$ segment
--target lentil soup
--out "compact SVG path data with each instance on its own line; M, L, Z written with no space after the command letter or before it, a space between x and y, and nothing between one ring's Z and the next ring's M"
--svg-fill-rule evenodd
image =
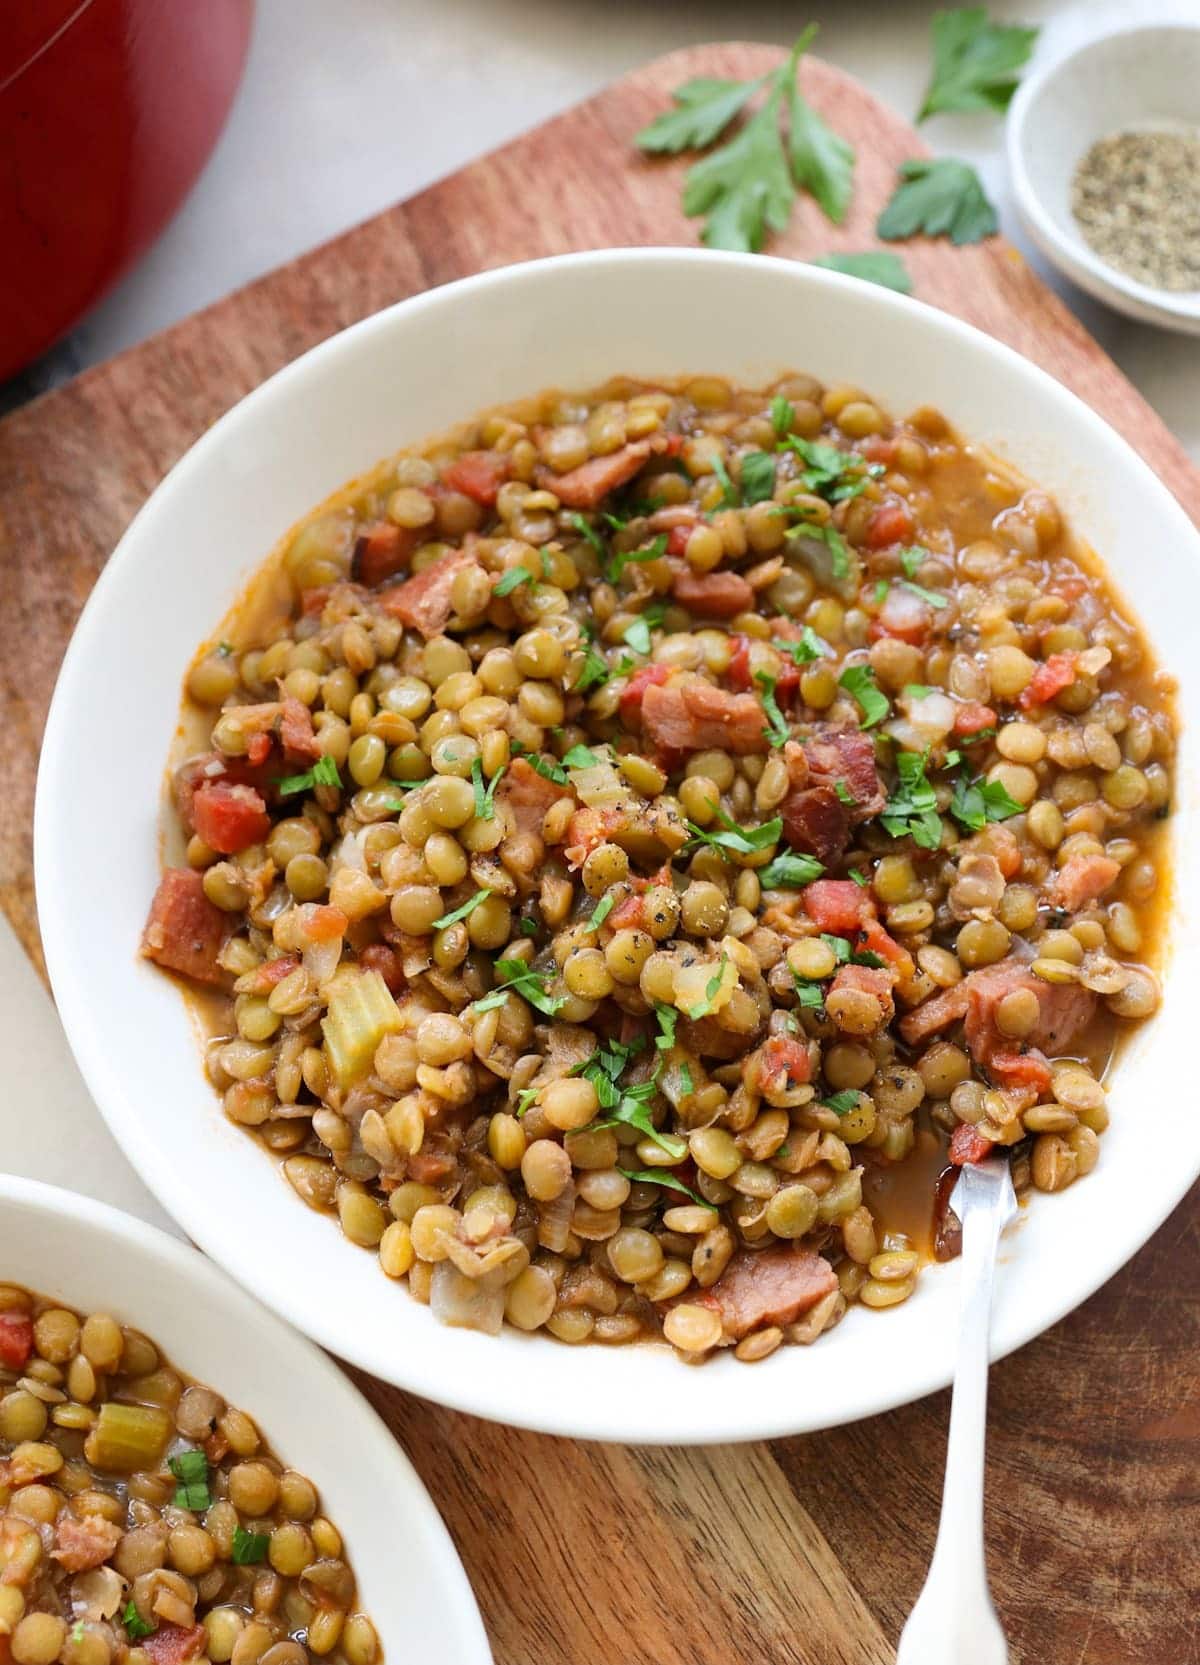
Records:
M945 1169L1007 1151L1018 1190L1059 1191L1093 1169L1107 1118L1103 1074L1118 1037L1157 1008L1174 740L1170 682L1052 501L924 409L896 421L861 391L794 374L759 392L707 376L662 386L619 380L589 395L543 394L386 461L291 532L188 674L169 830L179 862L162 875L142 951L204 992L207 1068L228 1113L279 1158L288 1183L446 1322L496 1333L504 1322L573 1343L663 1336L689 1361L729 1346L745 1362L825 1333L852 1304L889 1308L912 1294L929 1240L949 1255Z
M305 1665L318 1657L348 1665L375 1665L382 1657L374 1626L356 1607L356 1584L337 1529L323 1514L313 1482L276 1459L248 1415L171 1367L151 1340L105 1313L79 1314L12 1284L0 1284L0 1665L204 1665Z

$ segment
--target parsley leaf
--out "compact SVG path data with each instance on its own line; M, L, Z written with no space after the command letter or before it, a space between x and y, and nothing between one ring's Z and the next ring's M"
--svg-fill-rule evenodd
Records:
M931 607L939 610L947 607L948 601L944 595L907 579L901 579L900 586L919 598Z
M810 1010L824 1017L824 988L820 981L807 979L793 973L793 978L799 1008L803 1010Z
M854 698L862 713L862 727L866 729L874 726L886 718L890 710L889 701L876 685L874 671L869 665L846 666L839 678L839 686L845 689Z
M741 460L741 486L743 503L748 506L772 498L775 486L775 458L768 453L756 450L744 454Z
M667 547L667 534L659 534L648 546L630 551L614 552L608 562L605 575L608 582L614 584L618 583L627 565L648 562L659 559L665 554Z
M823 864L813 856L784 848L770 863L757 871L760 883L765 889L801 888L821 877L825 870Z
M506 772L507 764L502 764L490 780L485 783L480 758L475 758L472 763L471 778L474 791L474 811L476 818L486 820L494 819L494 802L496 789L502 776Z
M211 1507L212 1499L208 1485L209 1467L205 1452L193 1449L183 1451L168 1459L168 1468L178 1482L173 1499L174 1507L199 1512Z
M902 691L905 698L922 700L928 697L934 691L930 686L912 683L905 685Z
M583 769L596 766L601 760L591 749L580 743L569 748L562 758L562 764L567 769Z
M777 80L763 105L731 140L694 164L685 177L682 198L683 213L691 218L706 217L701 236L706 246L755 253L762 247L767 230L781 231L786 227L795 195L778 123L784 85Z
M135 1641L155 1633L157 1626L143 1619L132 1596L121 1612L121 1622L129 1639Z
M761 85L764 78L743 82L698 76L676 88L671 95L676 108L663 113L634 136L635 146L650 154L677 154L686 149L706 149L733 120Z
M740 507L740 495L730 476L725 463L720 456L714 456L712 460L712 471L722 488L722 502L725 507Z
M705 999L689 1009L687 1015L695 1022L712 1013L714 1002L721 989L726 966L729 962L728 952L722 951L716 970L705 986Z
M835 783L835 791L838 798L843 804L852 808L857 806L857 800L844 780L838 779Z
M890 588L890 581L885 578L881 578L876 581L873 593L876 606L882 606L886 599Z
M800 93L794 67L788 78L789 144L792 173L797 186L808 191L831 222L841 224L845 219L852 191L855 154L853 147L831 129ZM804 46L799 42L792 56L797 60ZM815 31L811 26L807 34L810 39Z
M704 1207L715 1210L715 1206L670 1173L662 1170L629 1170L622 1168L618 1171L632 1182L651 1184L679 1192Z
M912 580L930 552L922 546L910 546L901 549L898 553L901 566L906 578Z
M858 1107L860 1096L857 1090L845 1090L833 1094L829 1098L818 1101L822 1107L832 1110L839 1116L843 1116Z
M647 655L651 652L651 635L649 619L641 615L631 623L623 634L623 640L636 652Z
M677 1161L682 1160L688 1149L686 1141L673 1135L662 1133L654 1124L651 1118L648 1102L657 1092L657 1082L651 1079L628 1088L617 1088L610 1076L604 1074L600 1066L587 1066L582 1073L596 1085L602 1107L611 1108L611 1114L606 1120L591 1124L593 1131L619 1124L633 1127L654 1142ZM610 1102L606 1105L606 1096L596 1076L606 1083Z
M342 785L337 763L330 755L324 755L319 758L311 769L302 774L284 778L278 781L277 788L280 796L290 796L320 786L340 787Z
M829 933L821 933L821 940L833 951L837 964L846 964L850 962L852 954L852 948L849 939L841 936Z
M950 808L951 815L967 830L980 832L987 823L1002 821L1022 812L1025 807L1010 796L1000 781L988 782L981 779L971 782L965 774L957 780Z
M694 1094L695 1086L691 1071L687 1061L683 1059L678 1066L678 1071L680 1087L685 1095Z
M1039 29L991 22L983 6L939 11L932 19L934 62L930 83L918 116L919 122L941 112L1006 111L1017 86L1020 72L1031 54Z
M832 577L836 580L846 579L850 568L848 548L840 532L831 523L821 526L812 526L803 528L804 534L824 542L830 551Z
M849 275L903 294L911 294L913 286L911 277L899 257L889 251L869 251L860 253L832 253L815 258L811 263L815 266Z
M536 1087L528 1087L517 1091L513 1113L516 1119L521 1120L537 1099L540 1089Z
M456 909L442 916L433 922L433 929L440 930L448 927L468 917L492 892L490 888L481 888L469 900Z
M614 896L610 893L601 898L584 928L585 932L596 932L614 906Z
M249 1531L239 1524L235 1528L233 1537L231 1558L234 1565L249 1565L261 1563L266 1557L269 1541L269 1534Z
M771 645L781 652L789 655L797 666L811 663L820 658L832 654L832 650L818 637L812 627L806 625L799 640L789 640L772 638Z
M606 546L597 529L588 522L581 512L576 511L568 516L568 523L585 538L602 560L607 556Z
M528 750L515 741L512 746L513 754L522 758L541 776L559 785L568 785L568 773L558 761Z
M869 480L884 472L882 465L868 464L862 456L852 452L843 452L828 444L789 434L784 443L797 454L805 465L801 478L806 490L824 497L827 501L836 502L859 495Z
M524 566L516 565L506 570L500 577L493 589L493 595L500 597L506 597L522 584L534 582L533 575Z
M998 227L997 215L973 167L958 158L940 157L904 161L899 167L900 182L876 223L877 234L886 241L905 239L920 233L930 236L947 235L955 245L971 244L995 233Z
M894 839L910 835L918 847L933 850L939 847L943 829L934 789L925 775L928 753L900 752L895 760L900 783L879 817L884 828Z
M771 847L780 839L783 826L781 817L776 817L752 829L743 829L714 803L715 812L725 831L713 832L692 822L685 823L694 839L716 848L744 855L754 854Z
M794 416L794 406L784 395L780 394L773 398L770 408L770 416L773 427L777 436L780 440L789 432Z
M790 726L780 710L775 694L776 678L766 672L760 671L755 673L754 681L762 688L762 704L768 720L768 726L764 730L764 734L770 746L778 748L783 746L790 737Z
M869 881L865 874L858 868L852 868L848 870L848 875L856 885L862 888L868 888Z
M510 991L519 995L544 1015L553 1016L566 1002L566 995L550 996L545 989L546 973L538 971L520 959L502 958L495 962L495 970L504 980L486 996L472 1004L476 1013L484 1012L502 1004Z
M592 642L588 642L583 665L573 691L581 694L603 685L610 679L613 673L608 661Z
M675 1045L676 1031L679 1014L675 1008L660 1002L655 1002L655 1011L660 1030L655 1042L656 1047L660 1050L668 1050Z

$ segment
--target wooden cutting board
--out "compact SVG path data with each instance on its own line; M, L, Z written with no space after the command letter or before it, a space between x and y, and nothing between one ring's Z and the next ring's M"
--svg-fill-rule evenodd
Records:
M400 1436L444 1513L472 1580L501 1665L887 1665L924 1573L936 1525L947 1411L946 1394L830 1434L700 1452L601 1448L505 1430L431 1406L369 1379L361 1384ZM628 141L689 75L754 76L781 61L777 48L743 44L692 48L659 61L417 196L0 422L0 576L4 623L0 691L0 902L40 968L30 863L35 760L54 679L73 623L111 549L150 490L207 426L266 376L335 330L426 287L512 261L587 247L695 242L696 228L679 213L680 163L641 160ZM1076 1314L993 1371L988 1540L995 1594L1019 1665L1195 1665L1200 1431L1200 1310L1189 1289L1200 1248L1200 1200L1193 1194L1125 1271ZM977 324L1042 364L1123 432L1199 521L1200 479L1162 423L1015 250L996 238L973 249L917 240L903 250L918 296ZM806 200L771 251L800 258L867 247L898 162L925 150L910 128L849 77L806 59L803 91L858 151L856 194L849 224L834 230ZM96 807L79 804L80 837Z

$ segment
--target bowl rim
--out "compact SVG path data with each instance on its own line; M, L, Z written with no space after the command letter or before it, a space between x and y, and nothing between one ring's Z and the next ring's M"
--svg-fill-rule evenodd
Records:
M1028 358L970 324L913 298L868 286L852 277L776 257L674 247L591 250L496 268L410 297L331 337L276 373L235 405L194 444L140 509L92 590L64 660L45 732L35 812L35 871L46 961L70 1045L99 1107L128 1158L171 1216L237 1280L251 1276L246 1262L212 1229L201 1200L141 1123L98 1034L87 1020L88 986L72 973L73 924L64 894L51 882L57 855L54 798L69 799L70 713L88 691L80 677L99 646L107 596L126 562L136 557L132 534L168 485L203 464L285 390L302 387L306 375L336 358L350 338L361 343L402 316L409 326L432 308L459 307L490 287L536 281L541 274L667 263L677 273L721 263L732 273L774 274L797 288L850 294L879 312L916 321L957 345L1009 367L1051 408L1069 405L1081 446L1089 437L1102 451L1117 446L1126 464L1192 552L1200 552L1196 528L1145 460L1090 407ZM324 1311L308 1311L295 1286L278 1281L250 1285L288 1323L366 1371L453 1409L536 1431L627 1444L699 1444L770 1438L830 1427L903 1404L946 1386L952 1376L948 1358L931 1353L906 1361L903 1387L875 1384L864 1400L812 1407L747 1397L725 1421L672 1422L668 1410L651 1405L614 1405L605 1415L581 1419L571 1406L497 1387L487 1370L447 1372L435 1356L400 1361L373 1338L349 1335ZM1083 1274L1058 1281L1033 1314L1000 1310L991 1337L992 1358L1004 1356L1051 1327L1101 1287L1153 1235L1200 1172L1200 1139L1190 1158L1171 1165L1133 1236L1112 1235L1096 1248ZM939 1270L953 1289L961 1270L955 1263ZM523 1346L550 1345L543 1338L517 1336Z
M48 1233L66 1233L80 1224L102 1236L149 1271L161 1273L168 1285L201 1290L213 1305L226 1311L250 1337L251 1352L286 1364L294 1383L301 1365L305 1382L318 1389L329 1410L365 1429L373 1447L372 1485L381 1496L389 1475L403 1484L405 1526L418 1534L438 1564L442 1588L454 1599L455 1627L463 1665L492 1665L493 1657L473 1591L452 1538L430 1494L398 1439L336 1362L298 1330L262 1304L208 1256L136 1216L81 1193L22 1176L0 1173L0 1213L11 1222L14 1213L36 1214ZM137 1324L138 1287L123 1288L117 1306L127 1322ZM270 1442L272 1435L267 1407L246 1406ZM351 1537L370 1523L346 1521L344 1507L342 1525ZM320 1454L315 1447L311 1453L297 1453L308 1467ZM65 1302L75 1302L68 1286L57 1292ZM164 1351L174 1359L173 1342L163 1341ZM221 1392L218 1370L208 1380ZM326 1447L328 1459L336 1456L336 1442ZM364 1610L370 1614L371 1602L364 1599ZM396 1485L386 1494L395 1499ZM0 1278L6 1269L0 1257Z
M1176 293L1157 289L1124 273L1091 250L1082 237L1064 233L1044 204L1036 173L1027 160L1027 122L1033 106L1060 78L1075 73L1083 59L1111 48L1114 42L1141 36L1187 33L1200 37L1200 22L1166 18L1123 26L1084 41L1044 63L1022 80L1010 105L1005 124L1005 140L1012 191L1020 213L1033 240L1048 259L1089 294L1139 320L1188 333L1200 333L1200 290Z

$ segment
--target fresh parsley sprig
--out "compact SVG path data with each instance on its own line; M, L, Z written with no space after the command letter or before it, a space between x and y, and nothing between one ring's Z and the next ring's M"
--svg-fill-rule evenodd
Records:
M672 1190L686 1196L696 1203L706 1208L716 1211L716 1205L712 1204L668 1171L647 1169L639 1170L631 1170L622 1168L618 1171L632 1182L650 1184Z
M900 181L877 221L876 233L886 241L904 240L920 233L931 237L947 235L955 246L977 242L997 232L998 217L973 166L959 158L942 157L906 160L898 168Z
M883 827L894 838L911 836L918 847L933 850L939 847L944 826L937 809L936 793L925 772L929 756L927 752L900 752L895 760L900 783L879 817Z
M825 870L823 864L813 856L785 848L769 863L758 871L759 882L764 889L797 889L802 888L820 878Z
M503 980L490 993L472 1004L477 1015L503 1004L509 992L517 994L537 1010L548 1016L554 1016L566 1002L566 995L550 995L545 987L547 974L534 968L521 959L502 958L495 962L495 970Z
M489 781L485 782L481 760L477 757L472 761L471 776L474 794L474 811L476 818L484 820L494 819L494 805L496 789L507 768L507 764L502 764Z
M886 718L890 711L890 704L887 698L877 686L873 669L869 665L862 664L845 667L838 680L839 685L849 693L858 705L862 714L862 728L867 729L875 726Z
M754 828L744 829L735 822L716 804L711 804L723 830L715 832L689 821L686 825L695 842L703 843L720 850L742 855L752 855L772 847L782 835L783 825L781 817L775 817Z
M872 250L858 253L832 253L817 257L810 262L815 266L852 276L902 294L911 294L913 287L912 279L901 259L893 252Z
M950 807L950 813L965 830L979 832L989 823L1000 822L1024 811L1025 806L1013 799L1000 781L990 782L981 779L971 780L965 773L957 779Z
M769 745L775 748L782 747L790 737L790 726L778 704L775 691L777 678L764 671L757 671L753 679L760 686L762 705L767 717L767 726L763 731Z
M280 779L277 784L278 793L282 797L291 796L321 786L340 787L342 783L337 763L330 755L323 755L315 763L311 769L301 774Z
M1030 58L1039 29L991 22L983 6L939 11L932 20L934 59L931 79L917 119L921 123L934 114L949 112L1005 112L1015 92L1021 71Z

